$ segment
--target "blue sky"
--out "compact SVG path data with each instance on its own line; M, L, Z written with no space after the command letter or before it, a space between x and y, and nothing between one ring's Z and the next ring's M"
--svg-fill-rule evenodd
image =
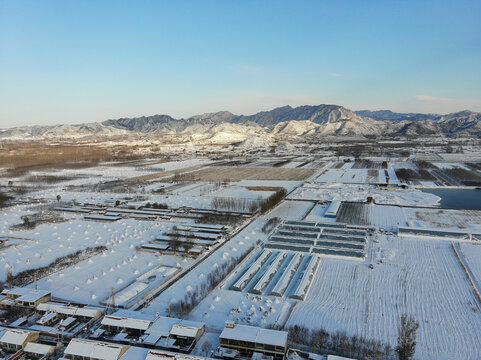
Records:
M334 103L353 109L391 109L396 111L431 112L445 113L465 109L481 111L481 1L247 1L87 1L51 0L47 1L0 0L0 127L41 124L93 122L112 118L159 114L185 117L204 112L228 110L238 114L249 114L283 105Z

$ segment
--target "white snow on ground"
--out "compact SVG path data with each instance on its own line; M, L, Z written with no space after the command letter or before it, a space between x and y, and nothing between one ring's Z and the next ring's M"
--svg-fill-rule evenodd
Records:
M347 162L342 165L341 169L345 170L349 170L350 169L354 166L354 162Z
M365 204L363 208L364 214L352 214L355 215L364 215L360 217L367 219L370 225L378 228L382 228L388 231L397 231L397 226L405 226L407 225L405 216L402 208L398 206L382 205L369 205ZM324 217L324 215L329 205L330 204L318 204L305 219L306 220L328 222L335 222L336 218ZM342 218L342 222L352 223L355 224L354 220L349 221Z
M319 183L373 183L371 184L381 183L385 183L385 176L384 171L376 170L372 171L376 174L370 177L368 169L355 169L347 168L349 169L344 168L338 169L331 169L321 175L315 181Z
M440 186L435 183L436 182L430 181L419 181L421 186L426 187L437 187Z
M149 313L159 313L167 316L168 312L169 303L182 300L186 292L186 289L192 289L201 284L206 277L220 265L228 261L233 257L238 257L246 251L258 241L264 241L268 235L261 232L262 227L265 223L265 219L257 219L250 224L219 249L206 258L203 262L189 272L181 281L174 284L166 291L162 293L156 298L151 301L148 306L141 310L142 312Z
M10 226L24 222L21 219L22 216L35 213L31 206L23 205L16 205L3 210L0 214L0 236L13 235L13 232L9 231ZM19 233L17 236L26 237Z
M448 240L388 237L378 235L380 242L369 242L368 261L353 261L330 257L323 257L306 300L297 303L287 325L301 324L314 328L322 326L331 332L343 329L350 334L384 340L395 346L399 319L402 313L413 314L420 323L416 358L455 359L479 359L481 323L479 315L481 308ZM134 187L123 193L70 192L60 190L71 184L90 184L184 168L211 162L205 159L155 164L151 162L138 166L123 166L104 165L86 169L34 172L39 175L75 176L81 174L87 177L53 184L28 195L51 199L51 204L56 204L56 195L61 193L63 202L74 199L80 202L102 203L131 198L129 205L139 206L149 202L167 203L171 207L189 206L210 209L213 196L255 199L258 195L267 196L273 192L247 190L246 186L282 186L293 193L276 208L264 216L255 220L148 305L142 312L167 315L169 302L183 298L185 294L201 284L212 271L268 237L261 230L267 218L302 219L328 221L323 217L326 207L316 201L364 201L372 195L378 205L366 206L368 219L377 227L394 228L397 223L414 227L481 232L481 211L425 209L438 203L440 197L415 190L381 190L369 185L337 184L315 184L313 178L332 175L332 182L356 180L368 181L366 169L352 169L353 162L343 164L342 169L331 169L338 162L325 159L306 185L294 191L303 182L289 181L242 181L221 186L205 182L199 182L173 188L171 193L163 195L148 193L163 186L174 185L158 183L146 186L147 193ZM172 226L173 222L125 220L109 223L86 221L82 215L58 213L71 220L65 223L39 225L34 230L12 231L9 226L23 222L20 216L39 212L36 205L21 205L1 210L0 235L27 238L17 245L0 250L0 280L4 280L8 271L15 273L49 264L57 258L87 247L106 245L108 251L36 281L38 288L52 290L55 297L97 305L114 291L138 291L136 285L128 286L139 276L160 265L188 268L196 261L174 256L137 252L136 247L146 243ZM227 290L228 279L206 297L190 314L188 318L206 322L208 333L196 347L195 354L201 354L203 342L208 341L215 347L219 344L217 335L227 319L261 326L284 324L294 301ZM464 262L478 285L481 279L481 245L464 242L458 246ZM398 183L393 169L415 166L408 162L389 163L390 184ZM240 263L228 277L233 278L244 266ZM403 209L397 205L418 207ZM379 171L379 181L385 172ZM444 166L458 166L452 158L453 164ZM279 161L273 156L270 162ZM367 266L374 263L374 270Z
M277 187L281 187L285 188L288 193L297 187L301 186L303 182L299 181L275 180L269 181L271 180L243 180L236 183L234 183L238 186L248 187L251 186L264 186Z
M465 210L443 209L429 209L403 208L407 223L410 227L442 230L461 231L466 232L481 233L481 210Z
M441 199L436 195L413 189L407 189L392 190L378 189L374 186L368 185L336 184L330 184L315 186L308 184L294 191L288 198L295 200L331 201L335 200L340 201L358 201L362 202L366 201L367 197L372 196L377 204L397 205L408 206L434 206L438 204Z
M296 168L305 162L303 161L290 161L290 162L282 166L284 168Z
M395 170L389 163L387 171L389 176L389 184L391 184L396 185L401 183L397 177L396 172L395 174Z
M178 208L184 206L193 207L201 209L211 209L212 198L208 197L197 197L177 195L149 195L147 200L136 203L138 206L144 205L148 202L153 203L163 203L172 208ZM123 200L128 197L135 196L135 194L97 193L69 192L62 195L62 200L67 201L74 200L81 203L105 203L105 201L115 202L115 200ZM134 203L129 201L129 204L136 204ZM51 193L52 197L55 194ZM142 196L142 193L137 195Z
M157 172L177 170L199 165L207 165L213 161L202 158L200 159L192 159L180 161L175 161L160 163L148 163L144 165L141 162L138 166L118 165L112 165L104 164L99 166L82 169L72 169L33 171L15 180L15 183L28 184L28 180L33 176L42 176L47 175L63 177L72 177L75 179L63 181L59 184L63 186L71 185L92 184L104 181L109 181L147 175Z
M234 321L238 323L264 327L276 324L282 324L284 319L285 313L291 306L291 302L268 296L259 296L247 293L225 290L227 289L216 289L203 300L191 313L189 319L206 323L209 329L222 330L226 321Z
M55 296L65 299L93 304L97 304L104 298L109 295L112 288L116 291L126 286L137 277L159 264L175 266L180 263L182 267L189 267L193 260L185 262L183 258L165 255L159 258L151 254L136 252L136 246L151 240L165 228L170 227L172 223L138 221L129 219L110 223L87 221L75 216L71 220L64 223L39 225L36 229L25 231L8 231L9 236L25 237L32 239L19 245L4 249L0 253L0 267L6 271L0 272L4 281L7 271L12 271L14 275L22 271L48 265L59 257L64 256L89 247L104 245L109 249L103 253L39 280L37 283L39 288L52 290ZM7 226L3 224L2 231Z
M403 162L390 162L389 161L388 166L395 170L404 168L405 169L417 170L417 166L414 163L405 161Z
M314 206L315 204L314 202L306 201L294 201L288 200L290 201L284 201L273 210L270 214L271 217L279 217L283 219L290 220L300 220L304 218Z
M200 196L203 188L206 190L210 188L209 183L203 182L194 182L196 183L187 184L189 183L183 184L178 184L181 185L177 188L172 190L169 190L169 194L175 195L192 196ZM166 183L163 185L168 186L173 185L171 184ZM157 183L157 189L159 184L160 183Z
M459 247L461 251L465 261L465 265L469 268L476 284L479 292L481 292L481 244L467 243L459 243Z
M209 194L209 196L218 197L230 197L235 198L252 199L254 200L259 198L263 198L263 199L267 198L275 192L273 191L255 191L249 190L244 187L234 186L229 186L229 187L218 190Z
M434 165L440 169L447 169L462 168L466 170L470 171L470 168L461 163L454 163L442 162L444 163L438 162L434 162L433 165Z
M220 332L209 332L208 328L199 340L195 346L191 353L193 355L210 357L212 355L211 352L218 348L220 344L219 338ZM205 352L204 349L209 349Z
M474 152L468 152L469 147L467 145L466 147L465 147L467 151L461 154L459 153L443 153L438 155L443 159L447 161L456 162L477 162L481 160L481 155L479 151L479 146L475 146L471 148Z
M288 192L302 184L302 182L294 181L263 181L245 180L238 182L234 182L226 184L219 184L208 182L198 182L173 185L173 189L168 189L174 184L170 183L162 183L158 182L144 187L147 192L151 192L160 188L165 187L169 195L190 196L197 197L201 196L216 197L228 197L237 198L256 199L259 197L266 198L274 193L274 191L265 191L249 190L248 187L260 187L264 186L271 187L284 187Z
M400 206L379 205L367 205L369 219L372 225L378 228L383 228L388 231L397 231L397 226L406 226L406 221L403 210Z
M330 332L345 330L348 334L383 340L395 346L399 321L403 313L412 314L420 322L416 358L425 359L479 359L479 339L481 335L481 319L479 315L480 305L449 243L445 241L411 239L392 237L388 238L382 237L380 244L375 244L373 261L376 265L372 271L366 264L327 258L322 260L310 291L305 301L297 303L287 325L301 324L311 328L323 327ZM380 259L383 263L377 264Z
M312 221L333 221L333 219L324 217L324 215L328 208L330 204L326 203L327 204L317 204L309 213L306 217L305 220Z
M112 254L108 251L103 255L98 255L69 268L42 279L38 283L39 288L51 291L55 297L88 304L97 305L111 294L112 291L116 292L127 285L145 272L158 265L159 261L154 255L145 253L135 254L135 248L132 252L120 251ZM171 261L171 265L175 265L175 261Z

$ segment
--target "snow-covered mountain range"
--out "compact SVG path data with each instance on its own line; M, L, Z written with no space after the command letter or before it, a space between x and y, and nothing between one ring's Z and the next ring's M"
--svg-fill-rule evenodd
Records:
M435 135L451 137L456 136L481 136L481 113L465 111L444 115L430 114L395 113L388 110L374 111L365 110L356 112L337 105L324 105L294 107L286 106L248 116L236 115L226 111L198 115L185 119L176 119L168 115L158 115L135 118L124 118L89 124L21 127L0 130L0 139L9 140L76 139L92 137L100 138L111 137L120 137L132 135L147 135L151 136L174 135L177 141L212 144L253 143L271 144L281 141L315 141L327 136L381 137L392 136L418 136Z

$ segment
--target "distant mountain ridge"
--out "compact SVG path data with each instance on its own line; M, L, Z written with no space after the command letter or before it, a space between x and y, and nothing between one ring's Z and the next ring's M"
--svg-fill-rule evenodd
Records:
M355 111L357 114L379 120L401 121L405 120L414 121L437 121L441 119L442 115L436 114L411 113L397 113L390 110L378 110L374 111L366 110L358 110L360 111Z
M158 115L106 120L100 123L67 125L22 127L0 130L0 139L11 140L78 138L99 137L117 137L139 134L157 135L168 134L175 135L178 141L212 144L241 142L251 138L250 143L274 143L280 141L315 141L326 136L352 136L356 137L369 136L421 136L425 135L454 136L481 136L481 113L462 111L446 115L407 113L396 113L389 110L368 111L370 110L353 111L342 106L321 104L312 106L306 105L297 107L285 106L251 115L236 115L227 111L223 111L192 116L186 119L176 119L168 115Z

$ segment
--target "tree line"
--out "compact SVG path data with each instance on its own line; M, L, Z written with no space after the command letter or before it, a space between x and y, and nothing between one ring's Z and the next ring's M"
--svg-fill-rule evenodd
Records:
M182 317L186 315L202 301L230 272L255 248L252 246L240 256L230 258L230 260L216 267L215 270L208 274L204 282L185 294L182 300L175 302L171 302L169 305L169 311L180 317Z
M419 324L413 317L403 314L401 317L398 332L397 346L394 350L390 345L377 340L372 340L357 336L349 336L343 331L338 331L331 333L322 328L311 330L303 326L295 325L288 328L288 341L290 347L297 347L302 350L309 351L321 354L329 354L358 359L387 360L409 360L413 358L417 342L417 332Z

